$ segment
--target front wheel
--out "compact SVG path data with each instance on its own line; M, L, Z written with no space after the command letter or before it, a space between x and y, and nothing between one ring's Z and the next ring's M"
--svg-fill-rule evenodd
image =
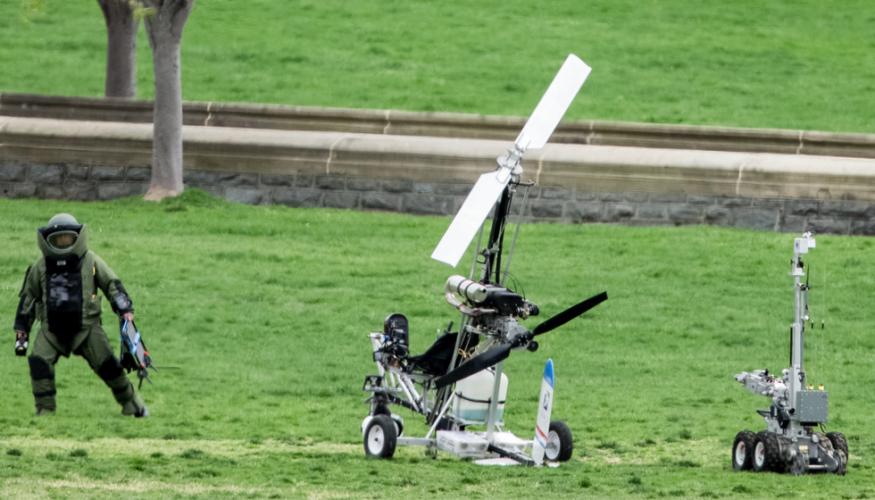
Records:
M387 459L392 457L396 448L397 434L395 422L388 416L380 414L373 417L367 425L364 434L364 447L366 456L370 457Z
M573 450L573 437L570 428L562 421L551 421L545 449L545 456L546 460L554 462L562 462L567 461L571 458Z

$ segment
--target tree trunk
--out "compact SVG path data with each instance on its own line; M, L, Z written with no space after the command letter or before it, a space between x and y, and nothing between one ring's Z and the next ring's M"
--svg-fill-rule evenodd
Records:
M130 3L126 0L97 0L103 13L107 29L107 56L105 90L105 96L110 97L134 98L136 94L136 41L139 22L134 16Z
M155 8L154 14L146 18L146 26L152 51L155 81L155 90L153 132L153 161L150 188L144 197L148 200L157 200L181 194L183 190L182 139L182 107L180 57L180 47L183 28L194 3L194 0L147 0L146 5Z

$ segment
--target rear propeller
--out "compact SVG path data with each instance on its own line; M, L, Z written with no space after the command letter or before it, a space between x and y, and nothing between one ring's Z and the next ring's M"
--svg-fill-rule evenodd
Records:
M575 318L583 314L607 299L607 292L601 292L601 293L587 299L555 315L536 326L532 331L533 336L537 336L553 330L565 324Z
M465 362L455 369L436 379L435 384L438 389L451 385L480 371L490 367L508 358L512 349L528 344L534 337L551 331L567 323L573 319L581 315L608 299L606 291L601 293L587 299L553 316L539 324L527 334L519 336L512 341L492 347Z

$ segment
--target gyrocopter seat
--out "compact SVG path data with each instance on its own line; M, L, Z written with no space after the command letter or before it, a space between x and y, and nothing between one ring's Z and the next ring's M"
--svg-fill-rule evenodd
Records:
M393 313L384 320L384 337L386 341L380 350L403 361L407 372L417 371L430 376L439 376L445 374L449 369L458 334L457 332L447 332L438 337L435 341L426 351L421 354L413 356L409 356L409 321L403 314Z

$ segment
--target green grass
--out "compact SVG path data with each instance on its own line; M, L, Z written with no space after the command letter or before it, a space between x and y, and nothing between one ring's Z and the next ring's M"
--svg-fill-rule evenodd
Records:
M358 426L367 410L360 388L364 375L374 372L366 333L381 328L383 318L392 311L406 312L412 322L412 350L421 353L447 321L459 319L440 297L443 282L452 270L427 258L449 219L380 213L227 204L190 189L182 198L156 204L129 199L105 203L0 200L0 311L3 324L11 325L23 271L37 255L33 232L57 211L69 211L91 227L91 246L118 272L135 301L138 322L160 370L142 391L153 416L143 421L121 417L110 393L79 357L58 362L58 415L34 419L26 361L13 356L11 331L0 355L0 490L7 496L176 496L441 497L512 498L548 491L555 497L791 497L803 490L811 498L861 498L875 496L875 431L871 424L875 378L871 367L872 335L873 243L869 238L823 236L810 256L813 318L826 324L808 337L809 378L830 390L830 428L847 434L851 450L850 474L798 477L733 473L728 463L731 443L736 431L763 427L754 410L767 405L767 399L751 395L731 378L739 371L766 367L777 371L787 365L787 327L792 317L792 288L787 275L793 235L709 227L635 228L604 225L525 224L514 261L514 277L546 317L587 296L607 289L610 301L544 338L537 353L516 352L505 365L510 381L506 418L509 428L525 438L532 432L541 369L548 356L556 362L557 387L554 417L567 420L576 437L573 461L557 469L483 468L445 456L432 461L418 448L401 448L393 461L365 460ZM423 423L404 411L409 433L423 433ZM114 344L113 321L107 308L104 322Z
M875 16L868 0L692 2L687 0L605 0L597 1L557 0L539 7L523 0L401 2L396 0L342 1L250 1L210 0L196 3L183 38L184 97L189 100L235 101L515 115L528 115L567 53L576 52L595 69L569 114L569 118L875 132L870 106L875 84L874 40ZM103 93L105 30L97 3L54 0L10 0L0 3L0 91L97 96ZM140 96L152 96L151 54L142 28L138 51Z

